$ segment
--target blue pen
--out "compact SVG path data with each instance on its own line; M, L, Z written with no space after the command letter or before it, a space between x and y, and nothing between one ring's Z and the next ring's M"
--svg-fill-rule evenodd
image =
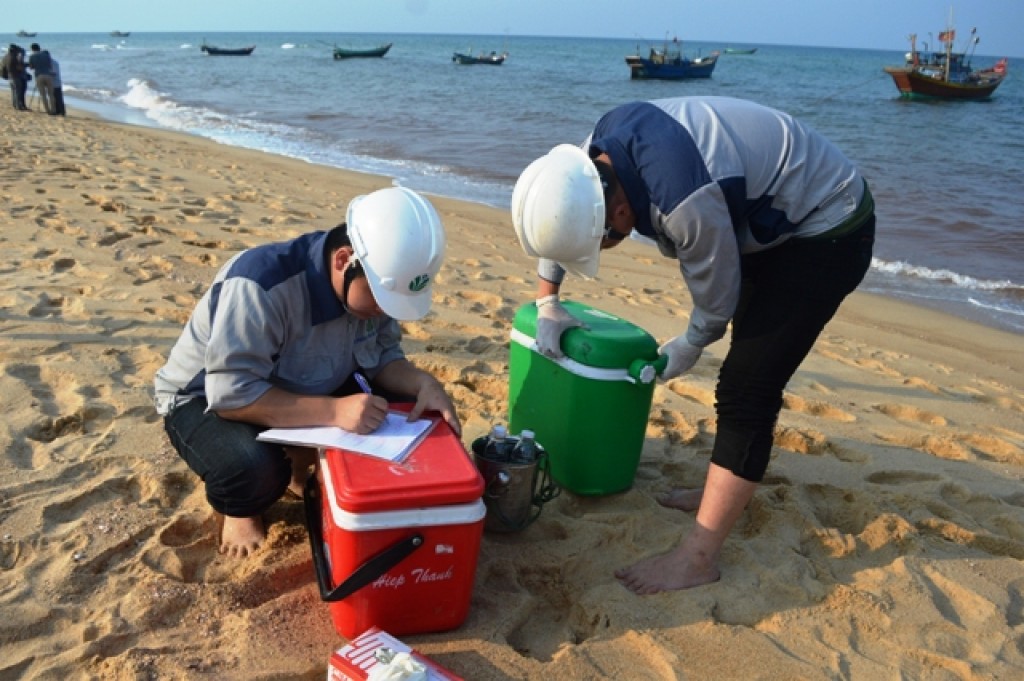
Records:
M353 375L354 378L363 392L368 395L373 395L372 390L370 385L366 378L359 372L355 372Z

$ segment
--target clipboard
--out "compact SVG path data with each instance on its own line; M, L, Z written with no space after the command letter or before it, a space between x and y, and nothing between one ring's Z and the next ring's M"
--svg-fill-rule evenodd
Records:
M335 448L360 454L395 463L402 463L430 431L436 422L437 418L422 418L409 422L407 412L389 410L384 421L378 429L365 435L358 434L333 426L297 428L274 428L264 431L257 436L257 440L285 445L324 448Z

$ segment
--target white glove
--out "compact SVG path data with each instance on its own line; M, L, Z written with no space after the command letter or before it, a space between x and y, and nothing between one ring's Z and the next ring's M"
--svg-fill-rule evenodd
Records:
M666 381L682 374L692 368L702 353L702 348L691 344L686 340L685 336L681 335L674 338L659 347L658 354L668 356L668 362L664 370L658 376Z
M382 662L378 658L378 664L372 669L367 677L367 681L427 681L428 677L426 666L412 658L409 653L401 652L393 655L387 662Z
M536 341L539 350L543 355L553 358L562 358L563 354L560 348L560 339L563 333L572 328L580 327L587 328L583 322L573 316L563 307L558 298L557 293L538 299L536 303L538 310L537 316Z

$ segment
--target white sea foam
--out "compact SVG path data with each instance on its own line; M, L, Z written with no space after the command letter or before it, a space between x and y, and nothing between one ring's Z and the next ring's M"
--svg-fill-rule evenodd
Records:
M1024 285L1018 284L1008 280L995 281L991 280L985 280L943 269L936 270L926 267L914 265L901 261L888 262L874 257L872 263L872 268L880 272L939 282L945 282L966 289L989 291L1024 291Z
M997 312L1024 318L1024 310L1020 309L1015 309L1009 306L993 304L978 300L972 297L968 297L968 302L975 306L985 309Z

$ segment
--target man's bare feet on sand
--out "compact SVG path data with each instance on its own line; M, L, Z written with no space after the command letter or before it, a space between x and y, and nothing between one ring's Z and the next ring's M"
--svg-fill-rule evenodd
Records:
M703 487L698 488L676 488L660 495L656 497L656 502L665 507L686 511L694 511L699 508L704 491Z
M221 526L219 552L231 558L244 558L256 552L266 538L266 531L261 517L237 517L225 516L218 514Z
M704 560L699 555L697 560L692 560L682 545L666 553L645 559L631 566L617 570L615 575L625 587L640 595L656 594L663 591L687 589L718 581L721 574L713 561Z

